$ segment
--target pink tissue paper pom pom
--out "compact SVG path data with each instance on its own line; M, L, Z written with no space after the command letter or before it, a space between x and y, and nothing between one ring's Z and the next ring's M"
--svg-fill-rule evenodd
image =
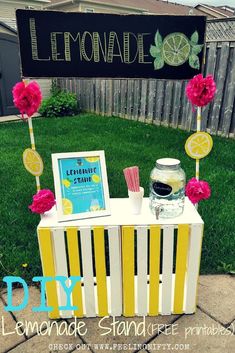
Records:
M29 208L32 212L40 214L42 214L48 211L56 204L54 195L52 191L48 189L43 189L39 191L38 192L38 193L33 196L33 201Z
M211 195L211 190L209 185L206 181L200 180L195 179L197 178L193 178L188 181L188 182L185 189L186 193L186 195L194 205L195 204L204 199L208 199Z
M36 82L33 81L28 84L26 84L23 82L19 82L14 86L12 91L13 95L13 101L16 108L19 109L19 110L24 120L24 114L25 114L29 117L30 117L35 113L37 112L40 106L42 100L42 96L41 92L40 87Z
M186 87L186 95L193 105L200 107L204 106L211 102L214 97L216 90L216 84L211 74L206 77L204 79L202 74L197 74L199 75L194 76L188 83Z

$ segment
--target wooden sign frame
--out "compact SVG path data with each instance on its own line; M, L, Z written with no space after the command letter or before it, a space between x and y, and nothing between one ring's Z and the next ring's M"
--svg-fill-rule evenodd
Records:
M97 217L110 215L109 191L104 151L91 151L87 152L82 152L64 153L52 154L52 162L57 209L58 221L63 221ZM74 212L72 212L80 207L87 208L82 210Z

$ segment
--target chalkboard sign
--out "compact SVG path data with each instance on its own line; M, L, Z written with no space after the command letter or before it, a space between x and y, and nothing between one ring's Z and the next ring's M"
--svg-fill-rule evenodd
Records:
M101 216L105 216L110 214L109 203L109 195L106 169L104 151L92 151L88 152L62 153L56 154L52 154L53 169L57 208L58 220L61 221L71 220Z
M98 77L121 78L148 78L171 79L188 79L202 71L206 17L200 16L124 15L85 13L69 13L50 11L17 10L16 14L20 47L22 73L24 77Z

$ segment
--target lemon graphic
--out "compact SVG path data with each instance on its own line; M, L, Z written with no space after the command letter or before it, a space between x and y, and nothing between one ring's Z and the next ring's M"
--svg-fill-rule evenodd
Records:
M98 205L92 205L94 206L90 206L90 211L93 211L91 212L95 211L99 211L100 210L100 206Z
M94 163L98 161L99 159L99 157L89 157L85 158L86 161L90 163Z
M204 132L197 132L193 134L186 140L185 147L186 152L190 157L195 159L199 159L203 158L209 154L213 146L213 141L211 137L208 133Z
M63 214L66 215L72 214L73 210L73 205L71 201L71 200L64 198L62 200Z
M97 199L93 199L92 201L91 199L90 211L99 211L100 209L99 201Z
M42 174L43 170L43 162L39 154L35 150L28 148L23 152L23 163L25 167L28 172L35 176L39 176Z
M163 42L162 52L164 61L169 65L173 66L177 66L181 65L187 61L189 57L191 48L190 43L187 37L182 33L179 33L175 32L177 33L172 33L166 36Z
M66 179L63 179L62 181L63 185L67 188L69 188L71 184L70 180Z
M200 57L198 56L202 50L203 44L199 44L199 34L197 31L193 32L190 38L187 38L184 33L176 32L169 34L163 39L158 29L155 34L154 41L154 45L150 45L149 51L150 55L154 58L153 62L154 70L159 70L164 67L165 63L171 66L179 66L186 63L188 60L188 63L191 68L199 70L200 68Z
M100 181L100 176L96 174L95 173L92 177L92 181L96 183L99 183Z

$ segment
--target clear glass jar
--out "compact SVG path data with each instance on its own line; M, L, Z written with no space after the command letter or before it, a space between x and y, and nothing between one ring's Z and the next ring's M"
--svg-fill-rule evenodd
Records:
M150 208L153 214L158 218L171 218L176 217L183 213L185 196L185 182L186 178L183 170L180 165L180 161L178 159L168 158L157 159L155 168L151 171L150 178L150 197L149 195Z

